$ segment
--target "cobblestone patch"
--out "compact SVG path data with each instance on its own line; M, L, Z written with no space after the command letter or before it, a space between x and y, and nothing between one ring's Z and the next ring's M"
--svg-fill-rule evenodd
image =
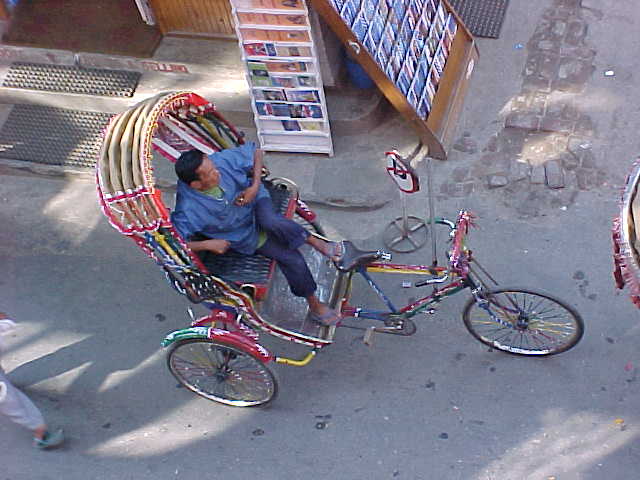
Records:
M590 117L580 110L580 97L595 69L593 63L596 52L588 44L588 24L579 0L555 0L553 5L543 13L527 46L528 55L523 68L521 92L512 100L502 129L493 136L483 150L483 154L469 170L476 188L498 191L505 204L514 208L523 216L545 215L550 208L565 208L572 203L578 192L598 188L606 183L606 172L599 168L593 147L595 142L596 126ZM460 178L452 178L453 183L443 186L443 191L463 193L468 190L460 187ZM462 137L453 148L471 154L469 137Z

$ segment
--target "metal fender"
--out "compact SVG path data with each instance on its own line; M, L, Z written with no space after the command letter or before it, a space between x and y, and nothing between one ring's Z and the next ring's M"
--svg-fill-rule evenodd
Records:
M209 328L209 338L213 340L219 340L223 343L228 343L252 355L263 363L267 363L274 360L274 355L261 345L239 332L234 332L213 328Z
M170 333L163 339L161 343L162 347L167 347L173 343L180 340L196 338L209 338L208 335L209 327L198 326L200 327L191 327L178 330L174 331Z
M262 362L267 363L274 360L274 355L265 348L238 332L233 332L212 327L207 327L202 326L198 327L191 327L179 330L173 331L164 338L161 344L163 347L167 347L177 341L188 339L199 338L217 340L222 343L226 343L250 354Z

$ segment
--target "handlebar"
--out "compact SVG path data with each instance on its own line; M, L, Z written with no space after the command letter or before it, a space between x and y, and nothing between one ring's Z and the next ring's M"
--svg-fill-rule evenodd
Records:
M438 218L434 219L434 223L449 226L452 247L448 254L448 260L449 268L447 272L444 276L420 281L414 284L415 288L433 284L439 284L447 282L450 276L450 272L454 272L464 276L468 273L468 264L467 257L464 253L464 240L470 226L474 226L473 221L474 215L468 211L460 210L455 222L444 218Z
M463 254L464 246L464 240L469 230L469 226L474 226L473 219L475 218L473 214L464 210L459 211L455 226L451 233L452 239L452 248L449 254L449 266L451 270L456 271L464 275L468 272L467 257Z
M449 278L449 273L448 273L442 277L434 278L421 281L414 284L415 287L420 287L435 284L445 283Z

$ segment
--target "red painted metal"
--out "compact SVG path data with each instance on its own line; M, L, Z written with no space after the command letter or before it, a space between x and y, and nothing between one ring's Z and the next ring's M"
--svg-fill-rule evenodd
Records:
M242 351L249 354L263 363L268 363L274 360L275 356L264 347L242 333L237 331L228 331L212 327L209 330L208 336L211 340L218 341L221 343L226 343L237 348Z

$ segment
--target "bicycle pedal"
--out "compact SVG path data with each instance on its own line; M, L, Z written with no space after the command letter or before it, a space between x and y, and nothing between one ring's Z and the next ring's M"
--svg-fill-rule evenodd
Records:
M370 327L368 328L367 328L363 337L363 343L367 345L368 346L372 346L373 336L376 331L376 327Z

